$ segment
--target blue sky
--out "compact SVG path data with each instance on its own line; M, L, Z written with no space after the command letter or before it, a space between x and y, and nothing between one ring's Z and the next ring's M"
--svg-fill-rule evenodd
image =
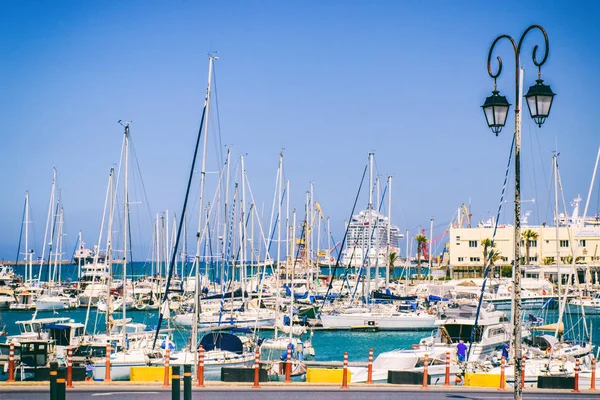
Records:
M461 203L471 203L474 221L485 219L497 208L512 132L508 127L496 138L487 127L480 106L494 85L485 68L489 47L496 36L505 32L517 38L533 22L546 27L550 40L550 55L541 75L557 94L550 118L540 130L526 115L523 121L523 198L537 201L524 204L524 211L531 211L530 223L552 220L549 187L552 151L558 147L562 180L567 201L580 193L585 200L599 142L597 128L600 58L598 54L600 6L595 2L511 1L496 2L398 1L222 1L119 1L85 2L3 1L0 6L0 146L2 201L0 211L0 258L15 259L25 190L30 192L37 253L41 250L53 166L57 168L65 212L66 244L74 246L77 231L82 229L88 242L94 242L98 234L109 168L118 162L122 136L119 120L132 120L132 137L148 200L136 195L141 220L167 209L174 213L180 210L205 93L209 51L219 51L216 67L218 112L213 107L208 166L214 172L224 145L233 145L234 167L243 153L256 202L269 214L279 153L284 148L285 177L291 181L292 205L302 210L305 192L314 181L316 198L331 221L334 236L341 238L369 151L375 151L377 174L393 176L393 223L414 232L434 217L438 232L444 229ZM497 86L514 105L514 61L506 42L496 48L506 66ZM529 52L542 39L536 32L526 40L522 62L526 70L525 92L536 76ZM152 239L141 221L138 244ZM597 213L600 198L596 187L589 212ZM209 176L208 197L214 192L215 178Z

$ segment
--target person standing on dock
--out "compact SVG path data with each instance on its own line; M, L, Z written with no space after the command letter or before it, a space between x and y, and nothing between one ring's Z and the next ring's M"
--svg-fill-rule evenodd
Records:
M510 346L506 343L504 343L502 347L502 355L506 361L507 360L509 359L509 350Z
M459 344L457 346L457 351L458 361L461 362L465 362L466 358L466 353L468 348L466 344L465 344L463 340L460 340Z

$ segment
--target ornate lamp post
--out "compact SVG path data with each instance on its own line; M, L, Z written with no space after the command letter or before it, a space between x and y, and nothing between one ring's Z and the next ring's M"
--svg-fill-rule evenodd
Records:
M545 47L544 56L540 62L536 57L538 46L533 47L532 58L534 65L538 67L538 79L535 85L531 86L526 96L528 106L531 116L540 128L548 116L550 111L554 95L549 86L545 85L541 79L541 67L547 60L549 49L548 35L541 25L531 25L524 32L517 43L511 36L505 34L497 37L492 44L489 51L487 65L488 73L494 80L494 90L482 107L488 125L497 136L505 124L510 105L504 96L500 95L496 88L496 80L502 71L502 59L497 56L498 66L496 73L492 72L491 61L494 47L500 40L505 38L509 40L514 50L515 60L515 136L514 140L515 164L514 252L513 271L513 328L514 370L514 400L522 400L522 384L521 375L522 371L521 330L522 311L521 304L520 245L520 220L521 216L520 183L521 108L522 86L522 71L520 67L520 58L522 45L525 38L530 31L537 29L543 34Z

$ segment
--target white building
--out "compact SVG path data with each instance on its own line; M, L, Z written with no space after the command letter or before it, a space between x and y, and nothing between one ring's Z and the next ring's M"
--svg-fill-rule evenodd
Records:
M389 252L395 252L399 257L400 253L399 240L404 237L399 232L399 228L390 224L388 218L380 213L372 209L362 211L358 214L353 216L348 227L348 235L346 241L346 246L343 252L343 264L358 267L365 265L385 267L388 262L388 225L390 238L389 243Z

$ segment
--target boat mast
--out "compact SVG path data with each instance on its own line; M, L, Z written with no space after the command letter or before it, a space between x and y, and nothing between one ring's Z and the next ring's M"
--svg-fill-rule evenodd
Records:
M293 284L294 282L294 278L295 270L294 272L295 258L295 253L294 248L296 241L296 211L294 208L293 212L292 233L292 255L293 259L292 264L292 271L290 279L290 297L289 320L290 327L289 332L289 339L291 344L293 339L292 333L293 329L292 330L293 325L292 320L293 315L294 293L294 288Z
M111 296L112 276L112 233L116 199L114 179L114 168L111 168L111 172L109 178L110 204L109 205L109 220L107 232L107 238L106 263L108 270L108 278L106 283L107 289L106 307L107 307L105 324L107 337L110 335L111 325L112 300Z
M556 152L553 156L553 164L554 186L555 213L555 249L556 253L557 275L557 284L559 304L559 316L563 317L562 316L563 312L563 304L561 300L561 292L562 280L560 268L560 258L559 235L559 225L558 202L558 165L557 158L558 154ZM555 333L555 337L558 337L560 321L559 319ZM565 295L566 298L566 292Z
M31 264L29 267L30 268L29 273L29 279L28 277L28 258L30 254L28 244L28 236L29 214L29 195L27 190L25 196L25 250L24 255L25 255L24 259L25 263L25 283L31 283L32 277Z
M54 201L56 182L57 171L55 167L53 169L53 183L52 183L50 199L48 209L47 220L45 229L44 238L41 257L40 260L39 273L38 278L38 282L41 282L44 261L46 245L48 238L48 232L50 228L50 221L52 216ZM52 237L50 237L49 248L50 254L52 250ZM50 270L50 265L51 255L48 256L48 267Z
M433 245L433 230L434 218L430 218L430 230L429 251L429 255L428 276L428 280L431 280L432 268Z
M393 267L393 265L390 265L390 258L391 236L391 230L392 218L391 220L392 212L392 177L391 174L388 178L388 214L387 237L386 260L387 269L386 267L386 276L385 285L386 293L389 288L390 275L390 271Z
M224 292L225 290L225 272L226 254L228 242L227 237L228 239L229 223L230 219L228 215L229 195L230 162L230 153L231 147L228 146L227 150L226 165L226 179L225 190L224 211L223 215L224 215L223 233L221 243L222 248L221 249L221 273L220 273L221 291Z
M191 345L194 356L194 366L198 365L197 342L197 329L201 287L200 282L200 262L199 258L200 254L200 243L201 237L200 233L203 229L203 222L204 194L206 171L207 140L209 131L210 99L214 60L218 58L211 54L209 55L208 82L204 105L205 120L204 125L203 150L202 157L199 202L199 220L197 240L196 265L195 272L194 316L193 320ZM165 289L168 291L168 287Z
M277 201L278 210L277 217L277 255L275 264L276 282L276 307L277 315L279 315L280 309L280 271L279 267L281 252L281 218L282 206L282 172L283 154L284 153L280 152L279 157L279 164L277 180L277 192L278 190ZM274 329L274 339L277 339L278 335L278 326L276 322Z
M123 287L122 294L122 311L123 325L122 329L123 339L122 348L127 351L126 313L127 293L127 241L128 213L128 159L129 157L128 152L129 130L130 122L120 123L124 126L124 155L125 159L124 168L124 214L123 237L123 256L122 283Z
M368 216L369 225L368 226L368 230L363 227L364 237L363 248L366 249L366 257L363 252L363 260L366 260L367 265L366 272L366 288L363 294L363 301L367 303L370 296L371 274L371 258L373 241L372 243L373 235L368 233L376 228L376 224L373 223L373 189L374 185L373 178L373 159L374 153L370 151L369 156L369 193Z

